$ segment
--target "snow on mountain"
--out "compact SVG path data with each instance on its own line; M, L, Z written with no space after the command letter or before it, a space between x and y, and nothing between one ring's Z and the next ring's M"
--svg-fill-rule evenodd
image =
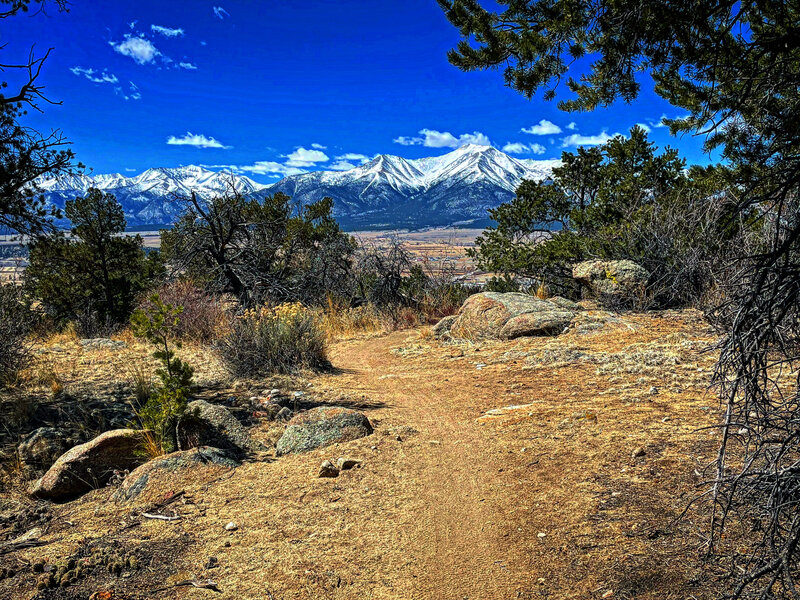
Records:
M518 160L490 146L468 144L442 156L411 160L389 155L380 155L363 165L344 172L316 172L289 176L266 189L265 193L283 192L304 204L329 196L334 199L334 214L345 226L366 228L390 226L407 227L448 224L465 221L485 222L488 218L487 210L511 199L522 179L544 180L549 177L553 168L561 163L557 160Z
M334 199L334 215L347 228L415 227L470 222L483 225L488 219L487 210L511 199L516 188L523 179L543 180L550 176L552 169L561 163L557 160L518 160L492 147L469 144L441 156L410 160L390 155L379 155L363 165L347 171L319 171L290 176L266 187L242 175L213 171L197 166L174 168L152 168L134 177L126 177L120 174L66 176L42 180L39 184L50 200L58 206L93 186L115 195L124 208L129 225L171 223L183 207L175 198L189 196L192 191L204 199L229 191L232 185L241 193L261 197L279 192L290 195L296 203L305 205L328 196Z
M197 166L174 168L151 168L134 177L126 177L120 174L76 175L67 175L41 180L37 182L49 201L62 208L65 201L83 194L92 186L114 195L123 207L129 225L171 223L183 207L180 198L188 198L194 191L199 198L207 199L233 189L245 195L255 193L267 187L244 176L210 170Z

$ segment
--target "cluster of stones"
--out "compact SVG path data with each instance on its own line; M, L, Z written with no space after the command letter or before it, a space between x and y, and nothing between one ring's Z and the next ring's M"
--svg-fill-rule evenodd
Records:
M32 485L31 492L35 497L50 500L67 500L104 485L116 477L122 480L114 499L128 501L137 498L148 490L158 490L169 482L170 477L183 470L212 471L235 468L246 458L267 450L265 446L251 437L248 431L225 407L202 400L195 400L189 404L176 426L178 451L148 461L142 450L147 434L146 430L120 429L108 431L85 443L74 446L55 460L43 476ZM321 406L293 415L277 445L276 453L280 455L305 452L332 444L354 440L372 434L373 428L364 413L337 406ZM22 441L21 447L31 449L55 438L38 430ZM353 467L348 458L347 465L338 469Z

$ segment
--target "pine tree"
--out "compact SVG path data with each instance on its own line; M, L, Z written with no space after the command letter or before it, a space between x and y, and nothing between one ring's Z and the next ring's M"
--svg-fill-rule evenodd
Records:
M135 299L164 269L158 252L145 253L141 236L122 235L126 224L122 208L113 195L91 188L86 195L66 202L65 213L73 225L70 236L61 231L38 238L29 245L29 265L24 274L25 285L35 298L40 299L46 311L58 321L76 320L87 329L109 327L126 322L134 307Z

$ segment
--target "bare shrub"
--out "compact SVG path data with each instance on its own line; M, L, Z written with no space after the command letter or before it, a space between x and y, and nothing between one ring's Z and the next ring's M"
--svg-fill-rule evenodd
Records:
M396 235L383 247L374 245L362 247L356 269L356 281L359 294L366 302L375 306L387 322L388 327L394 329L436 322L445 316L455 313L466 298L475 291L455 281L455 262L445 256L425 256L415 258Z
M200 286L190 279L180 279L162 285L156 291L160 299L166 304L183 307L177 327L174 334L177 339L201 342L209 342L218 337L227 328L228 316L223 298L218 295L209 294ZM149 302L145 301L143 306Z
M598 237L599 252L608 257L632 260L646 269L651 275L646 289L632 299L636 308L643 309L656 307L691 306L701 308L712 306L706 303L718 297L719 290L730 275L728 271L729 257L740 254L753 244L752 240L757 234L747 213L738 213L736 199L728 192L705 197L690 189L687 193L634 210L622 220L626 224Z
M320 369L329 367L326 352L326 336L317 313L307 309L297 302L277 306L246 310L243 314L234 319L229 333L218 341L218 349L227 366L234 375L240 377L257 377L280 373L291 373L305 368Z

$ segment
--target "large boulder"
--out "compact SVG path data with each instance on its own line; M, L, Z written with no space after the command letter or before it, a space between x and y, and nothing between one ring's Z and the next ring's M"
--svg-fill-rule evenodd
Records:
M36 481L31 490L32 495L45 499L60 500L76 496L103 485L109 481L116 471L133 469L146 460L143 453L144 432L130 429L119 429L106 432L88 442L74 447L59 457L42 478Z
M174 452L152 460L136 468L125 478L115 494L115 499L126 501L137 499L144 501L156 501L162 499L166 494L178 492L176 486L188 480L193 482L207 481L230 469L237 467L240 463L224 451L214 447L203 447Z
M564 329L580 306L562 298L545 300L526 294L514 292L509 293L483 292L469 297L463 304L454 320L449 323L449 336L468 339L506 339L514 337L557 334Z
M286 430L277 443L276 451L278 455L304 452L335 443L354 440L371 434L373 429L367 417L362 413L353 410L340 407L318 407L298 414L290 421Z
M177 423L176 432L178 450L186 450L202 446L209 446L229 451L238 456L260 451L265 449L262 445L251 438L247 430L225 407L209 403L204 400L196 400L189 403L186 410Z
M630 260L604 261L587 261L576 264L573 268L573 278L590 290L593 295L599 298L621 299L619 300L633 299L643 291L648 282L650 275L643 267Z

